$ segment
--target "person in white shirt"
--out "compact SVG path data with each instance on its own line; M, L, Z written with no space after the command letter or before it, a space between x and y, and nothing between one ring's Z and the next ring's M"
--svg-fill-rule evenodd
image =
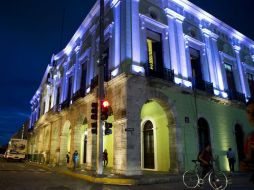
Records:
M230 172L234 172L234 168L235 158L235 154L230 147L227 152L227 156L229 164Z

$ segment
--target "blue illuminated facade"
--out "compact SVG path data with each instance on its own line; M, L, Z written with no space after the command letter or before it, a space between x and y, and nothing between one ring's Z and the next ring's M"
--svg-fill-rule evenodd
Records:
M204 143L203 137L209 137L209 141L215 148L214 153L220 157L219 161L222 170L227 170L226 160L223 155L230 144L238 153L238 158L242 157L241 148L242 140L231 134L239 129L246 133L250 130L244 114L244 104L247 99L254 96L254 42L242 34L186 0L105 0L105 48L104 52L106 97L112 105L114 130L111 141L121 144L121 148L109 145L112 150L112 167L114 172L129 175L141 174L143 170L149 169L157 171L164 171L179 172L190 166L188 160L196 158L195 154L201 149ZM99 0L92 9L67 45L61 52L54 54L47 68L39 88L31 100L31 107L30 128L34 128L35 134L32 136L30 154L47 154L47 162L52 163L55 149L59 152L59 164L64 158L66 151L61 151L61 144L49 137L41 136L43 127L50 134L54 127L62 131L65 122L63 118L70 120L71 136L79 140L71 140L70 151L80 147L76 141L80 141L80 137L75 136L76 127L81 114L87 129L88 146L86 156L87 169L91 169L96 157L94 152L95 146L94 137L89 130L91 124L90 117L90 105L96 98L99 51ZM145 121L147 117L140 117L143 108L153 101L157 101L166 114L169 128L168 155L169 162L160 163L159 136L154 141L154 159L149 161L144 158L146 154L144 141L145 137L145 129L151 127ZM120 128L134 128L134 133L119 132ZM207 133L197 128L209 125ZM153 125L153 135L161 135L156 130ZM150 119L154 125L162 121ZM47 139L48 143L43 145L40 139ZM218 123L214 123L221 118L215 114L224 115ZM63 123L53 124L59 119ZM190 129L185 126L196 126ZM229 125L233 126L228 128L222 128ZM62 132L56 133L60 137ZM192 103L186 102L188 98ZM154 115L149 113L150 118ZM170 129L171 124L174 129Z

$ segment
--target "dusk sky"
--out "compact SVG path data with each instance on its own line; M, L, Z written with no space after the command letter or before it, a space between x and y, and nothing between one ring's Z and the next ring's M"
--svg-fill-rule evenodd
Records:
M80 25L96 0L0 0L0 54L1 58L0 61L1 67L0 72L2 79L0 82L1 89L0 100L0 145L8 142L9 138L21 127L24 122L30 115L30 100L38 88L46 68L50 61L52 54L56 54L66 45ZM253 10L254 4L254 0L189 0L192 2L247 36L254 40L254 23L253 25L254 15Z

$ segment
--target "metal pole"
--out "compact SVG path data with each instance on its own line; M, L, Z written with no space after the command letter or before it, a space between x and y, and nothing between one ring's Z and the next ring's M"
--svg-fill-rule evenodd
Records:
M97 174L102 174L103 172L103 162L102 158L103 150L103 122L101 119L101 103L104 98L104 65L103 61L104 41L104 0L100 0L100 37L99 62L98 66L99 68L99 72L98 79L99 77L98 84L98 103L99 107L98 111L97 130L98 128L97 141Z

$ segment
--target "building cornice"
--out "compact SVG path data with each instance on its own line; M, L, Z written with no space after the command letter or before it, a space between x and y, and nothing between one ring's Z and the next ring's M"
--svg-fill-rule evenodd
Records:
M252 46L254 45L254 41L249 38L245 36L241 33L218 19L207 12L203 10L197 6L190 2L186 0L169 0L183 7L185 12L187 12L194 15L197 15L200 21L203 20L205 20L213 24L219 28L221 30L241 41L241 42L246 44L248 46Z
M177 19L183 22L185 18L184 16L168 8L165 8L164 10L167 16L169 16Z

